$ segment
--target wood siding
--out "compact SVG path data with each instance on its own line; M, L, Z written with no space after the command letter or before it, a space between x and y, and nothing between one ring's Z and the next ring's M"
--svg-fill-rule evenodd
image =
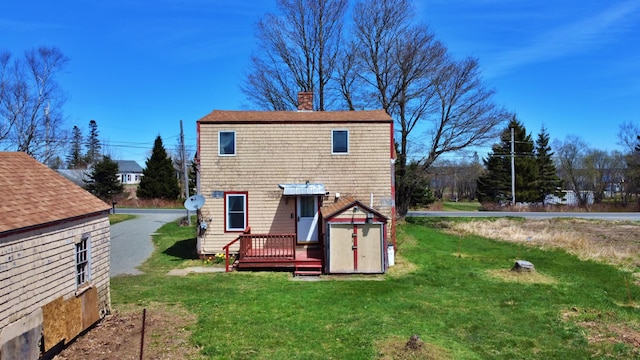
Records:
M59 223L46 228L13 234L0 238L0 329L39 309L58 298L62 297L66 300L76 295L75 242L84 234L90 234L91 252L91 286L97 289L99 311L103 312L110 310L109 275L110 227L107 212L93 217Z
M227 191L248 192L248 225L253 233L295 233L296 197L283 196L278 184L297 183L323 183L330 195L322 197L324 204L334 203L336 192L342 196L352 196L366 204L370 204L370 194L373 194L373 208L390 218L393 201L391 190L391 120L387 123L380 122L340 123L306 123L302 122L266 124L237 123L233 124L199 123L200 190L206 201L202 211L202 219L211 220L201 242L200 254L221 253L222 247L237 237L238 233L224 232L224 199L212 197L214 191ZM236 132L236 156L218 156L218 131L232 130ZM332 133L334 129L349 129L349 153L345 155L332 155Z

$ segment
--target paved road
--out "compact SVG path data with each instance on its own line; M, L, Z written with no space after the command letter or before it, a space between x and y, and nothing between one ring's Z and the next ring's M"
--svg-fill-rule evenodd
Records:
M151 236L160 227L166 223L175 220L186 215L186 210L159 210L153 209L149 210L133 209L116 209L116 213L128 213L135 214L137 218L115 224L111 228L111 248L110 275L111 277L128 274L133 275L141 274L137 267L141 265L146 259L150 257L154 249Z
M565 217L589 219L609 220L622 221L640 221L640 213L636 212L615 213L605 212L506 212L484 211L409 211L406 216L427 217L515 217L522 217L532 219L544 219Z

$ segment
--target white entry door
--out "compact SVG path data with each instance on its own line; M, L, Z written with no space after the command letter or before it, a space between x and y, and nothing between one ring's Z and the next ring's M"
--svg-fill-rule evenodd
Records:
M297 199L297 212L298 216L297 221L297 241L309 243L310 242L318 242L318 197L314 196L299 196Z

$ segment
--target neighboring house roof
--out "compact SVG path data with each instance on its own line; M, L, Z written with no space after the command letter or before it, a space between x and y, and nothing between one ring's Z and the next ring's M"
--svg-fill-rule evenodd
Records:
M132 160L114 160L118 165L119 173L143 173L143 169L142 168L136 161Z
M63 176L77 185L81 187L85 185L85 180L89 179L89 170L85 169L57 169L56 171Z
M110 206L49 168L22 152L0 152L0 233L47 224L86 215L110 210Z
M215 110L197 121L200 123L271 123L294 122L319 122L323 123L332 122L378 122L389 123L393 121L391 117L383 110L343 111L239 111Z

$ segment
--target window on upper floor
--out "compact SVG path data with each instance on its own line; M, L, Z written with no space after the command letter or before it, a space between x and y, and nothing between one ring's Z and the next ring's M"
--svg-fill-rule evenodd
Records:
M76 284L77 287L80 287L87 282L91 281L91 274L90 270L91 264L91 249L90 238L89 234L83 234L80 239L75 245Z
M244 231L247 226L247 192L243 193L225 193L225 231L233 232L234 231Z
M236 135L235 131L219 131L218 135L219 153L218 151L219 156L236 156Z
M332 154L349 154L349 131L345 129L336 129L332 131Z

